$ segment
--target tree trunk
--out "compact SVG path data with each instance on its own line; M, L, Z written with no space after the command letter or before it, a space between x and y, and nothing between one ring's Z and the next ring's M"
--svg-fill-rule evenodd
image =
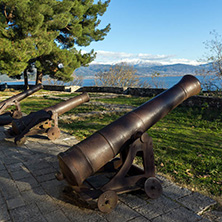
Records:
M23 76L24 74L24 85L26 91L29 87L28 84L28 80L27 69L25 69Z
M41 84L42 84L42 80L43 74L42 72L37 72L36 77L36 85Z

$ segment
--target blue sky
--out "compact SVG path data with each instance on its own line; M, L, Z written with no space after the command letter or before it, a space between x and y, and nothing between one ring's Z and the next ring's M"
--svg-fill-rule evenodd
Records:
M206 51L203 42L214 38L210 34L211 31L215 30L222 35L222 0L111 0L110 4L106 12L101 18L101 28L105 27L109 22L111 25L111 30L103 41L95 42L91 43L90 46L82 49L86 51L93 49L98 52L95 62L100 63L113 63L121 61L134 61L139 60L147 62L157 62L163 64L181 63L196 64L197 60L201 59Z

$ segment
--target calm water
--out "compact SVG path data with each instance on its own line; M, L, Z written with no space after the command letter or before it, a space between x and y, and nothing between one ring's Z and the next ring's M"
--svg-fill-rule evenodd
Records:
M151 87L156 88L170 88L181 80L182 76L167 76L165 77L154 77L156 78L148 77L141 77L140 80L141 83L148 83ZM196 76L199 80L201 82L202 86L203 89L206 90L206 88L204 85L205 82L210 80L211 78L212 80L212 76L209 76L205 78L202 76ZM83 82L83 86L91 86L95 85L94 79L84 79ZM222 80L218 81L219 80L214 80L212 83L218 87L221 88L222 88ZM217 88L213 86L212 90L214 90Z
M151 87L156 88L169 88L171 87L181 80L182 76L166 76L164 77L154 77L156 78L148 77L140 77L141 83L147 82ZM83 86L94 86L95 84L93 77L92 79L84 79L82 85ZM222 88L222 80L219 81L214 79L213 84L220 88ZM206 90L205 86L204 88L204 83L205 81L203 76L196 76L200 81L202 84L202 88ZM19 84L23 84L23 82L19 81L14 81L12 82L7 82L8 85ZM29 81L29 84L33 84L36 82L32 81ZM212 77L213 76L209 76L205 79L211 79ZM48 83L43 81L43 84L48 84ZM5 82L1 82L0 84L2 84ZM213 90L217 89L215 88L211 89ZM69 83L65 83L65 85L67 84Z

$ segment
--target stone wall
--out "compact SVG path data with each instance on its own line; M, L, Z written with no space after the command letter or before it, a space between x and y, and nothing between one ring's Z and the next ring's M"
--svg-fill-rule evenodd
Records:
M64 86L48 85L44 85L44 89L46 90L55 91L78 92L85 92L112 93L130 95L136 96L151 97L155 96L159 94L165 90L165 89L140 88L130 88L108 87L90 87L68 86ZM222 97L218 97L212 96L214 94L219 95L220 92L213 92L205 91L207 92L203 92L203 96L194 96L188 99L181 104L184 106L193 106L204 107L208 106L222 111ZM12 88L16 90L22 90L24 89L24 85L12 85L2 84L1 86L0 84L0 89L1 91L6 89L7 88Z
M91 86L87 87L89 86L85 87L82 87L76 91L81 92L93 92L108 93L124 94L125 94L125 90L127 90L127 88L119 87L103 87Z
M44 89L47 90L54 91L58 91L73 92L77 91L77 90L82 87L78 86L72 86L56 85L44 85ZM7 85L7 83L3 84L1 84L0 87L0 91L4 91L6 89L23 90L24 90L25 86L20 84L21 85ZM30 85L28 86L32 86L34 85Z
M184 101L181 105L183 106L194 107L194 106L201 107L209 107L217 109L221 111L222 111L222 98L218 97L211 97L213 96L208 97L204 96L199 96L199 95L197 96L193 96Z
M82 87L76 91L81 92L94 92L109 93L124 94L136 96L140 96L147 97L154 96L158 94L159 94L165 90L166 89L150 88L132 88L114 87L102 87L93 86L89 87Z

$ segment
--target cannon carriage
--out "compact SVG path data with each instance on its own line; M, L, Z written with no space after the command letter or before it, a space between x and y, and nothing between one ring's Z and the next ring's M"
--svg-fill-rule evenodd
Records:
M194 95L198 94L201 88L198 79L191 75L187 75L182 78L180 82L142 105L134 110L126 114L118 119L79 143L73 146L66 151L58 154L58 158L60 171L55 175L58 180L65 179L75 192L86 201L97 200L97 205L100 211L108 213L114 209L117 203L118 198L117 194L140 189L144 190L149 198L158 198L162 192L162 187L160 182L155 176L154 154L153 149L152 138L145 132L152 126L185 100ZM102 174L111 173L112 176L100 186L96 186L90 181L97 173ZM142 169L132 163L136 156L141 156L143 161L143 168Z
M89 102L89 96L86 92L82 94L77 96L61 102L57 104L38 111L36 112L32 112L28 115L18 119L12 121L12 127L8 130L7 134L11 137L15 137L14 141L16 145L21 145L25 143L27 135L28 136L40 134L46 133L48 138L51 140L54 140L60 137L60 130L58 126L58 117L68 111L80 105L85 102Z

